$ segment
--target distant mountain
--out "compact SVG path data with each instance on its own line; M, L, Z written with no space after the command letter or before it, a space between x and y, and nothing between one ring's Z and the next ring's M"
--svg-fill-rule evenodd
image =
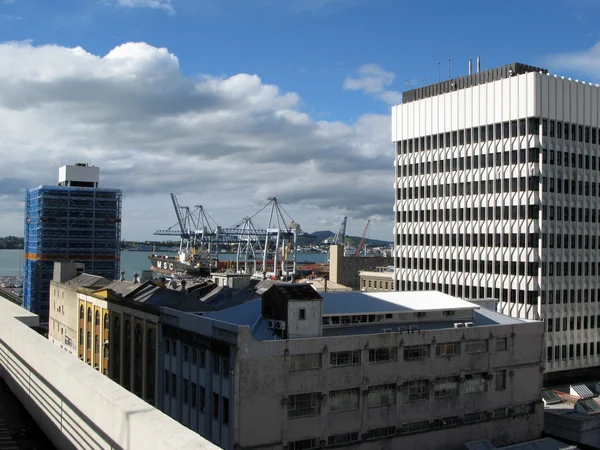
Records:
M321 242L329 238L333 237L336 233L326 230L324 231L317 231L310 233L314 238L317 242Z

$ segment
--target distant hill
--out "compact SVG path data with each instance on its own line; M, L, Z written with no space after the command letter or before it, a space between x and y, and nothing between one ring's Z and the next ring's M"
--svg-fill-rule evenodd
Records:
M322 231L317 231L310 233L316 243L319 243L334 236L336 233L326 230ZM366 238L365 241L366 244L378 246L381 245L388 245L392 244L392 241L387 241L375 239ZM356 246L360 243L361 237L359 236L345 236L345 243Z

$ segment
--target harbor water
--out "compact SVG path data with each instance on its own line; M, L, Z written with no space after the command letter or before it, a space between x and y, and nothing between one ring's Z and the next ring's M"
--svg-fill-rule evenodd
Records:
M128 279L132 278L135 272L141 275L142 271L150 268L150 263L148 257L152 252L130 251L123 251L121 254L121 270L125 272L125 277ZM23 250L0 250L0 276L23 276ZM327 262L327 254L323 253L298 253L297 262ZM235 260L236 254L219 254L219 260L224 261L231 260Z

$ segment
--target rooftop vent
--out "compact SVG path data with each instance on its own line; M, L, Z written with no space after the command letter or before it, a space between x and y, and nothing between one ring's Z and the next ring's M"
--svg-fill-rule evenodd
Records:
M473 327L475 326L474 322L465 322L465 327Z
M580 384L576 385L571 385L570 388L570 395L580 397L583 399L592 398L594 397L594 393L584 384Z
M393 332L392 328L384 328L383 331L385 333L389 333Z
M578 412L586 413L590 415L595 415L600 414L600 406L592 397L587 399L582 399L577 401L575 408Z
M465 324L461 322L457 322L459 323L454 323L454 328L464 328L465 326Z
M557 394L554 390L548 389L543 391L542 396L543 401L545 405L549 405L562 403L562 400Z

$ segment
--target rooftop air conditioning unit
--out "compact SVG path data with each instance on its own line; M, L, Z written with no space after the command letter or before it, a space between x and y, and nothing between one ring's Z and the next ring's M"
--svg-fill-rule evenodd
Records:
M474 322L465 322L465 327L473 327L475 326Z
M465 326L465 324L461 322L457 323L454 323L454 328L464 328Z
M267 328L272 330L273 328L274 330L274 322L276 321L272 320L268 320L267 323Z
M383 331L385 333L391 333L393 331L392 328L384 328Z
M285 321L275 320L274 323L274 329L279 330L285 330L286 328L286 323Z

